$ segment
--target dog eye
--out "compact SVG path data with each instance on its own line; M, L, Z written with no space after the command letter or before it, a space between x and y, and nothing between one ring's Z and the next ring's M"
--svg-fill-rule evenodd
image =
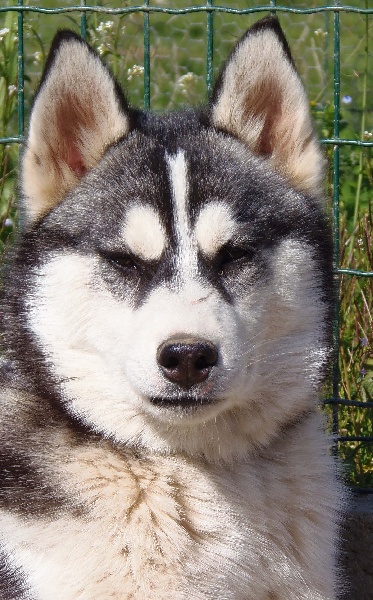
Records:
M105 258L116 267L124 271L134 271L138 270L138 265L134 259L130 255L126 254L120 254L110 253L105 255Z
M224 274L224 272L228 267L234 263L239 262L246 260L251 260L253 256L253 250L247 248L231 246L226 246L221 249L218 258L218 268L219 274Z

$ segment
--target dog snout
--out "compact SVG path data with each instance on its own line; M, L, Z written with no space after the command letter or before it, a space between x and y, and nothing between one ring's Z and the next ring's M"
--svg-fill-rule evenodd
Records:
M173 383L177 384L183 388L188 389L195 385L203 382L208 378L212 369L218 363L218 349L214 344L206 340L189 338L168 340L160 345L157 352L157 362L164 376Z

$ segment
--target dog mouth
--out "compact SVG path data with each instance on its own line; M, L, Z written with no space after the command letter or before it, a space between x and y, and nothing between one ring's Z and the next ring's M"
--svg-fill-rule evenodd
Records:
M208 406L216 402L215 398L209 397L200 397L185 395L184 396L170 397L171 398L163 397L152 397L148 400L155 406L162 408L173 409L196 410Z

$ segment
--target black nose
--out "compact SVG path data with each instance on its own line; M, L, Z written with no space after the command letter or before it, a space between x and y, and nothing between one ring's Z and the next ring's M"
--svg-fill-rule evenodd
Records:
M194 385L205 381L208 377L212 368L218 362L218 351L215 345L210 342L193 338L187 338L185 339L179 339L167 340L158 348L157 355L157 360L161 370L165 377L173 383L188 389Z

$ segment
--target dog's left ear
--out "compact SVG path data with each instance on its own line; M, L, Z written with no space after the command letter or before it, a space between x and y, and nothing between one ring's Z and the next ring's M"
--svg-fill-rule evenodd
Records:
M211 104L211 117L214 125L243 141L255 155L268 159L274 168L282 174L297 189L319 195L322 191L324 159L314 133L307 96L292 59L288 45L277 19L272 17L266 17L255 24L237 44L221 71L213 92Z

